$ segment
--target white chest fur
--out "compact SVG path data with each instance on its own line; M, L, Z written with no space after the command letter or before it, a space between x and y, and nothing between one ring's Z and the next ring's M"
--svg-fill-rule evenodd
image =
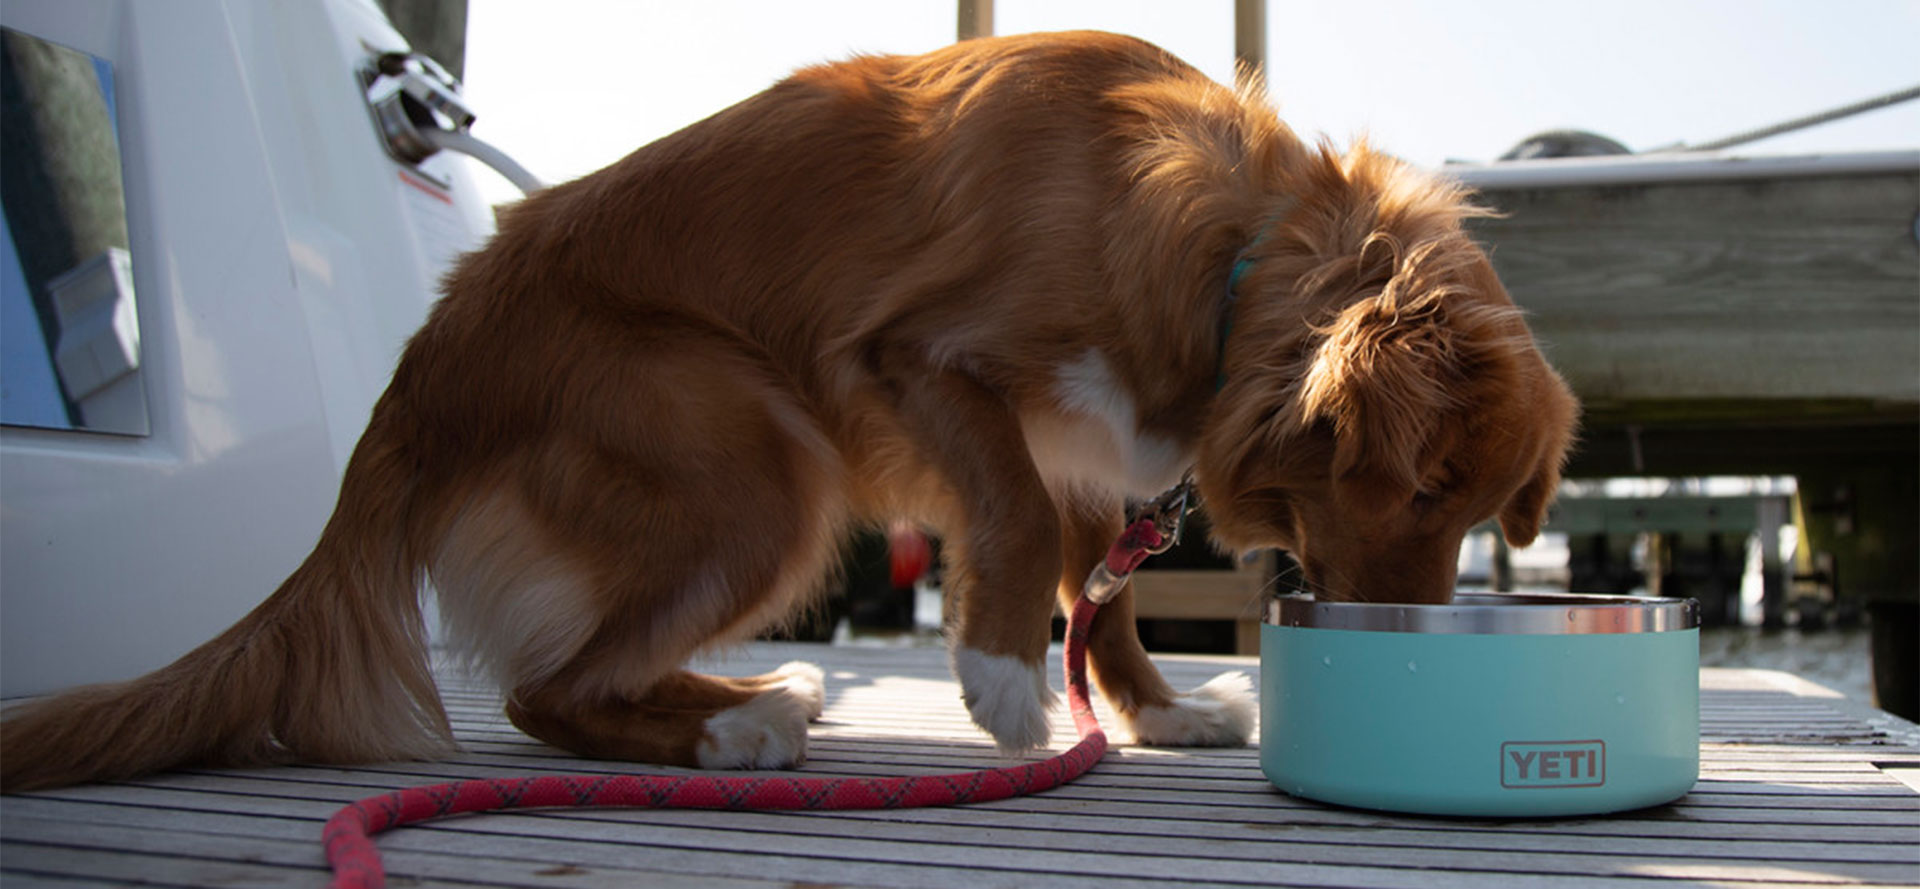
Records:
M1078 359L1058 367L1053 392L1059 409L1028 417L1024 425L1029 448L1043 477L1050 483L1091 485L1127 495L1143 497L1157 494L1177 483L1191 460L1182 445L1167 437L1140 431L1135 401L1100 352L1091 348Z

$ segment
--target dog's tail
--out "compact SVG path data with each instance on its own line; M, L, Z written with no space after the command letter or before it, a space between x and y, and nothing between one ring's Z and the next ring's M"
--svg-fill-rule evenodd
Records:
M430 758L453 749L451 732L432 678L417 589L419 570L410 518L419 472L404 453L404 437L391 434L393 410L379 410L350 461L336 509L314 551L272 596L219 636L152 674L128 681L87 687L11 709L0 723L0 793L131 777L177 766L258 764L284 761L349 762Z

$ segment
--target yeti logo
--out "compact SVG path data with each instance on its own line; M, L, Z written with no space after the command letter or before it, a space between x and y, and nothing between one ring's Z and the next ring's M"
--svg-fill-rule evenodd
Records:
M1605 742L1600 740L1579 741L1509 742L1501 744L1501 787L1512 789L1596 787L1605 785L1606 776Z

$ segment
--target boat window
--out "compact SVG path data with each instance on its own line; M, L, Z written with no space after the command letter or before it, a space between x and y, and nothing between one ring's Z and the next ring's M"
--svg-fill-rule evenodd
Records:
M147 435L149 423L124 195L113 72L105 60L7 28L0 28L0 203L5 205L0 249L0 424L136 435Z

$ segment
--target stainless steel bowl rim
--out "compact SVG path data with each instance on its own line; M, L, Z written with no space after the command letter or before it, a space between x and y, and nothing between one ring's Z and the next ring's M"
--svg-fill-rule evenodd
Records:
M1278 626L1323 629L1442 634L1529 635L1667 632L1694 629L1699 625L1698 601L1687 599L1563 593L1514 593L1460 592L1448 605L1353 602L1319 602L1309 593L1277 595L1267 603L1265 622Z

